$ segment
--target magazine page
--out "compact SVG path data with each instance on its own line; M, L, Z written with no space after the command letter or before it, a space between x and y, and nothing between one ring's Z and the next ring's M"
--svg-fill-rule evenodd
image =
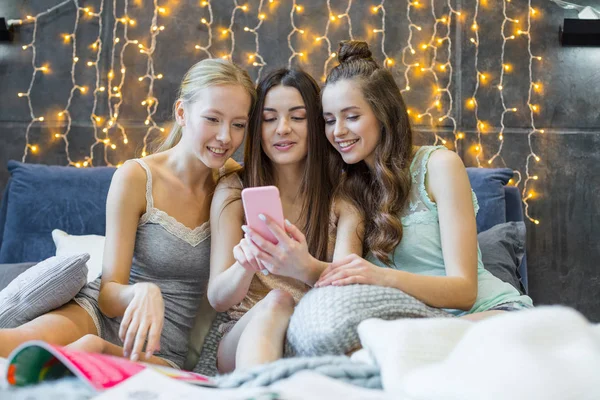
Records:
M106 355L76 351L38 341L30 341L15 349L9 357L6 376L9 385L22 386L38 383L47 380L58 379L65 376L75 375L84 381L94 389L98 391L109 389L148 368L168 377L177 380L198 385L215 386L210 378L190 372L177 370L170 368L141 363L135 363L123 358Z

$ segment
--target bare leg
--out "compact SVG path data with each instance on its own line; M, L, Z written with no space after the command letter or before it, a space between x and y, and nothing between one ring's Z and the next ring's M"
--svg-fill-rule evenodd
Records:
M252 366L277 360L282 357L285 335L295 304L293 297L287 292L275 289L271 291L264 299L259 302L237 322L233 329L222 338L218 351L218 367L220 373L230 372L237 368L247 368Z
M41 316L19 327L10 329L0 329L0 357L6 357L19 345L30 340L42 340L52 344L64 346L77 340L87 334L99 335L91 317L87 312L76 303L72 301L61 307L51 312Z
M118 357L123 357L123 348L113 344L93 334L88 334L67 346L70 349L86 352L105 354ZM156 356L152 356L149 358L145 358L145 352L141 353L139 361L163 366L172 367L168 362L161 358Z
M500 315L508 311L498 310L489 310L491 311L486 311L465 315L460 317L460 318L474 322L476 322L495 316Z

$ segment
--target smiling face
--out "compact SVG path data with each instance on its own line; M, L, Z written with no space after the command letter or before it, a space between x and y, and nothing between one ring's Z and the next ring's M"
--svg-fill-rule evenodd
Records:
M182 126L182 142L201 161L210 168L221 168L225 162L237 149L243 141L252 99L247 91L240 85L219 85L206 87L200 91L192 104L183 104L180 100L177 104L176 109L177 122Z
M308 131L307 124L307 113L305 104L299 91L292 87L279 85L270 89L265 97L264 106L262 111L261 138L262 149L270 160L275 164L284 165L301 162L306 159L308 149L307 142Z
M356 81L348 80L342 80L325 87L322 98L324 118L326 125L326 134L329 141L340 154L346 164L354 164L364 160L372 168L374 161L374 154L381 137L381 125L363 95L359 85Z

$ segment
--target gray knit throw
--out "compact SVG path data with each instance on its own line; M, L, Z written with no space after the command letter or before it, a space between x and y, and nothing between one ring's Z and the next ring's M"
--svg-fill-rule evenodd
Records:
M393 288L370 285L349 285L345 286L330 286L312 289L303 297L296 307L291 319L287 332L287 339L285 347L285 357L299 356L344 355L360 348L360 342L357 331L358 324L364 320L371 318L390 320L405 318L452 317L452 315L442 310L430 307L411 296L397 289Z
M353 362L347 356L325 356L323 357L314 357L283 359L267 364L261 365L245 370L237 370L229 375L217 376L218 388L257 387L267 386L289 377L298 372L308 370L355 385L373 389L382 389L379 367Z

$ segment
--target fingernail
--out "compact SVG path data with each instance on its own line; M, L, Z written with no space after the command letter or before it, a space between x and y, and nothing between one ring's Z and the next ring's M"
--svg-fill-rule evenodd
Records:
M248 233L248 227L246 225L242 225L241 228L245 233Z
M131 358L131 361L135 361L134 362L138 360L139 356L137 353L134 353Z
M124 350L123 355L126 359L127 358L129 357L129 352Z
M290 221L287 219L285 219L285 221L286 225L291 226L292 225Z
M258 215L258 218L263 221L266 221L266 219L265 215L261 213L261 214Z
M150 359L151 355L152 357L153 352L149 351L147 351L146 354L146 359Z
M269 275L269 271L265 269L264 269L260 272L262 272L262 274L266 276Z

